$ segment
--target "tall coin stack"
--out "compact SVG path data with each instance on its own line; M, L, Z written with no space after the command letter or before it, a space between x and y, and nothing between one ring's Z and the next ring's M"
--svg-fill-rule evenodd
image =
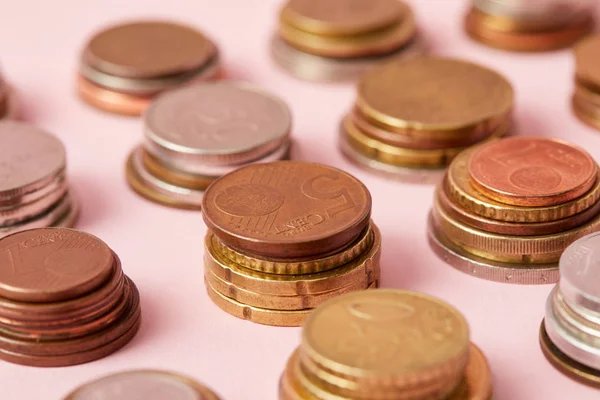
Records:
M536 284L555 283L559 277L557 262L561 254L570 243L585 235L600 229L600 184L598 166L591 156L583 150L562 141L544 138L515 137L498 140L461 153L451 164L442 183L438 186L429 223L429 241L438 255L455 268L477 277L507 283Z
M175 90L160 96L151 104L144 116L145 130L145 142L133 150L127 162L126 171L128 183L141 196L161 204L179 208L200 209L204 191L216 178L250 163L277 161L289 158L291 146L290 134L292 123L290 110L282 100L256 87L245 84L220 82L199 84Z
M600 387L600 345L598 341L600 334L599 314L600 310L600 290L598 284L598 275L600 271L600 233L594 233L576 241L567 248L560 259L560 281L548 297L544 321L540 329L540 343L543 351L549 362L566 375L587 384Z
M0 264L9 268L0 268L0 359L19 364L42 367L55 367L79 364L95 360L111 354L129 342L137 332L140 325L140 308L138 291L132 281L124 275L118 258L107 245L97 238L85 233L63 228L44 228L17 233L0 240Z
M14 89L10 85L5 79L1 72L0 74L0 120L5 119L15 119L18 115L16 95Z
M414 14L408 5L398 0L335 0L324 2L317 0L289 0L280 11L279 31L272 38L271 52L274 59L282 68L299 78L316 81L341 81L354 80L374 65L393 59L405 59L417 56L424 52L424 45L418 33Z
M207 190L202 203L203 216L208 229L205 240L205 280L208 293L216 305L232 315L262 324L284 326L299 326L314 307L333 296L378 286L381 239L380 232L371 221L371 195L360 181L344 172L328 166L304 162L282 161L273 163L247 166L218 179Z
M220 72L220 61L218 49L214 43L202 33L192 28L168 22L148 21L146 22L134 22L110 27L94 35L87 43L82 53L78 78L78 91L82 99L93 106L108 112L129 115L141 115L154 96L162 92L191 82L209 80L217 78Z
M511 127L511 115L514 94L510 83L497 73L477 65L457 60L432 57L427 57L404 62L393 62L376 68L366 74L359 83L356 103L353 108L342 120L340 132L340 149L349 160L372 171L385 173L409 182L428 183L439 181L445 168L452 159L466 147L507 134Z
M9 234L29 229L53 226L73 226L78 215L78 206L70 191L66 175L66 159L64 145L54 136L28 124L6 120L0 122L0 149L6 149L10 151L0 151L0 238Z
M575 91L572 100L572 108L576 116L584 123L596 129L600 130L600 35L596 35L584 40L576 46L575 51L576 66L575 87Z
M467 33L474 39L490 46L513 51L546 51L570 46L592 31L594 27L594 0L543 0L539 1L521 0L472 0L472 7L466 16L465 25Z
M420 293L398 290L374 290L348 294L326 301L307 318L302 331L302 343L291 356L280 380L279 400L366 399L462 400L468 399L490 400L492 392L491 373L484 355L469 339L469 329L463 316L451 306L435 298Z

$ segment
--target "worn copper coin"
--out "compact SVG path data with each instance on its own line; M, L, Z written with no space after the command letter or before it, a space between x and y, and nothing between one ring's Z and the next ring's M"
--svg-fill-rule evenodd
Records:
M221 240L232 247L263 256L283 258L302 257L329 252L343 247L356 238L369 224L371 209L371 197L369 191L359 180L340 170L323 165L297 161L282 161L272 163L251 165L233 172L217 180L206 190L202 203L203 216L206 224Z
M110 277L114 260L112 252L108 246L92 235L64 228L43 228L16 233L0 240L0 295L11 300L33 302L46 302L68 300L89 292L104 283Z
M105 73L122 77L141 78L152 78L179 74L189 72L200 68L211 59L216 49L213 43L201 33L190 27L165 21L139 21L113 26L95 34L87 44L82 55L82 61L89 66Z
M484 145L475 150L469 160L469 173L473 185L488 197L503 203L521 206L549 206L565 203L581 196L593 186L597 176L597 164L587 152L565 142L543 138L512 137Z

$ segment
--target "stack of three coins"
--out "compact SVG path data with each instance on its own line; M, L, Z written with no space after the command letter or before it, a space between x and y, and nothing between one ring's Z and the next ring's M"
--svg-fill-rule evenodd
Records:
M557 263L561 254L570 243L589 233L600 230L600 184L598 166L589 154L574 146L558 140L522 137L502 139L462 153L452 162L443 182L438 187L430 220L429 240L436 252L446 261L459 270L481 278L510 283L540 284L557 282L559 276Z
M114 352L129 342L138 331L141 319L139 296L136 286L123 273L119 259L107 245L94 236L65 228L45 228L25 231L0 239L0 264L9 267L0 270L0 358L10 362L32 366L51 367L74 365L96 360Z
M238 317L262 324L284 326L299 326L315 306L330 298L348 292L362 290L378 286L381 236L376 226L370 221L371 197L365 186L353 177L339 170L321 165L299 162L284 161L274 163L253 165L238 170L219 179L207 190L202 207L204 219L209 229L205 241L205 280L209 296L223 310Z
M474 64L452 59L427 57L401 63L395 62L374 69L365 75L359 83L357 100L351 112L343 119L341 126L340 149L351 161L375 171L394 175L408 181L421 182L439 181L445 167L454 157L468 146L505 135L511 129L511 113L513 105L513 91L509 82L499 74Z
M7 149L0 152L0 237L23 230L51 226L73 226L78 215L78 207L70 191L66 175L66 158L64 146L56 137L28 124L11 121L1 121L0 126L0 149Z
M279 400L357 399L376 399L453 400L476 399L487 400L491 398L491 374L485 358L479 349L469 341L469 329L463 316L450 305L424 294L398 290L375 290L366 292L348 294L328 301L316 309L304 324L301 344L291 356L280 381Z
M581 42L575 49L576 70L575 79L575 90L572 100L572 108L575 114L581 121L594 128L600 130L600 36L596 35Z

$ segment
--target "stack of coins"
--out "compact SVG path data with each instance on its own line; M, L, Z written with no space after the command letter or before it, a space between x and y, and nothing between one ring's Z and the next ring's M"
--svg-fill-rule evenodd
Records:
M0 359L19 364L42 367L55 367L79 364L95 360L111 354L129 342L137 332L141 321L139 295L135 285L123 273L119 259L108 246L99 239L88 234L64 228L42 228L17 233L0 240L0 264L6 268L0 268Z
M557 263L561 254L570 243L585 235L600 229L600 185L598 166L591 156L583 150L562 141L544 138L505 138L461 153L451 164L444 180L437 189L429 224L429 240L438 255L455 268L477 277L506 283L540 284L557 282L559 276Z
M290 134L292 122L288 106L278 98L256 87L245 84L223 83L204 83L171 91L160 96L152 103L145 114L145 142L132 151L126 166L127 180L132 189L145 198L167 206L199 210L205 189L217 178L240 167L253 163L276 161L289 158L291 146Z
M364 76L359 83L356 104L341 122L340 149L349 160L372 171L381 172L409 182L434 182L440 179L446 166L460 151L476 143L505 135L511 127L511 113L513 105L513 91L509 82L499 74L477 65L452 59L428 57L400 63L396 62L375 68Z
M582 41L575 49L576 68L575 85L575 91L572 100L572 108L576 116L584 123L596 129L600 130L600 35L596 35Z
M65 149L59 139L33 126L23 123L11 121L0 121L0 128L0 164L0 238L9 234L29 229L52 226L73 226L78 215L78 207L70 191L66 176L66 166Z
M97 400L101 399L120 400L219 400L219 396L203 385L185 376L167 371L149 370L134 370L111 375L95 380L84 385L67 395L63 400Z
M209 229L205 239L205 280L208 293L216 305L232 315L262 324L284 326L299 326L315 306L332 297L351 291L357 291L377 286L380 274L379 264L380 258L381 234L371 220L371 196L366 187L354 177L332 167L304 162L283 161L268 164L257 164L239 169L215 181L206 192L202 206L204 220Z
M492 389L490 370L484 355L469 339L469 329L463 316L451 306L429 295L399 290L374 290L365 292L347 294L328 301L316 309L304 324L301 344L291 356L280 381L279 400L364 399L465 400L469 399L490 400Z
M114 26L95 34L85 47L82 53L78 78L78 91L82 99L93 106L109 112L127 115L141 115L155 95L169 89L196 81L208 80L217 78L220 72L219 54L216 45L203 34L192 28L168 22L137 22Z
M540 344L547 359L559 370L569 376L584 383L600 387L600 344L598 340L600 336L600 289L598 283L598 277L600 273L600 234L596 233L578 240L568 247L560 258L560 281L547 299L545 318L540 329Z
M17 107L17 103L15 94L13 89L0 73L0 120L5 119L14 119L18 116Z
M472 0L472 7L466 16L465 27L468 34L474 39L492 47L515 51L545 51L568 47L592 31L594 27L594 0Z
M424 46L418 34L415 18L409 6L398 0L333 0L324 2L319 0L289 0L281 10L278 33L273 36L271 47L271 54L278 65L298 78L315 81L341 81L354 80L374 65L393 59L405 59L417 56L424 52Z

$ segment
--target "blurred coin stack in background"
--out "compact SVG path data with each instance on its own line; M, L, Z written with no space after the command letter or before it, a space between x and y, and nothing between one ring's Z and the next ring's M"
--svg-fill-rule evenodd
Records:
M393 59L405 59L417 56L424 52L424 44L418 33L414 14L408 5L398 0L336 0L324 2L319 0L291 0L280 10L279 29L272 39L271 53L275 61L285 70L295 76L302 79L328 82L354 80L374 65Z
M490 46L513 51L546 51L570 46L592 31L594 27L594 0L473 0L472 7L466 17L465 25L467 33L474 39Z
M511 116L514 95L510 83L497 73L477 65L457 60L431 57L425 57L405 62L394 62L376 68L365 74L359 83L356 103L353 108L342 120L340 131L340 149L349 160L372 171L385 173L410 182L438 182L446 166L456 155L467 147L477 143L506 135L511 130Z
M111 354L129 342L137 332L140 325L141 316L138 291L132 281L124 275L118 258L107 245L97 238L85 233L63 228L44 228L17 233L0 240L0 264L11 267L0 269L0 359L19 364L42 367L55 367L79 364L95 360Z
M435 298L413 291L377 290L347 294L328 301L317 308L307 319L302 330L302 342L290 358L280 381L279 400L316 399L435 399L456 400L473 399L490 400L492 392L491 373L485 357L475 345L470 343L467 323L462 315L451 306Z
M600 130L600 36L596 35L584 40L576 46L575 51L576 70L575 79L575 91L572 100L572 108L576 116L584 123L596 129Z
M461 153L451 164L442 183L438 186L430 219L429 235L430 243L438 255L455 268L477 277L506 283L537 284L555 283L559 277L557 262L561 254L570 243L585 235L600 229L600 184L598 166L588 153L565 142L543 138L516 137L498 140Z
M15 92L14 90L6 80L0 70L0 120L5 119L14 119L18 117L17 102Z
M54 136L28 124L11 121L0 121L0 149L10 151L0 151L0 238L9 234L29 229L53 226L73 226L78 215L78 206L70 191L66 175L66 156L63 144Z
M214 43L202 33L192 28L168 22L137 22L114 26L97 33L87 43L82 53L78 78L78 91L83 100L100 109L110 112L128 115L141 115L154 96L166 90L193 82L216 79L220 72L220 61L218 49Z
M220 82L199 84L171 91L160 96L151 104L144 116L145 138L144 143L134 149L127 162L126 171L128 183L136 192L146 198L164 205L181 208L199 209L205 189L217 178L240 167L253 163L276 161L289 158L291 146L290 134L292 125L292 118L288 106L280 99L256 87L245 84Z
M232 315L262 324L285 326L299 326L315 306L330 298L344 293L376 287L380 276L381 233L371 221L371 197L366 187L354 177L332 167L302 162L283 161L269 164L257 164L240 169L215 181L206 192L202 207L204 220L209 229L205 239L205 280L208 293L216 305Z
M598 277L600 273L600 234L594 233L578 240L569 246L562 255L559 262L560 280L548 298L546 306L545 317L540 329L540 344L547 359L561 372L577 380L600 388L600 346L597 341L600 336L600 289L598 283Z

